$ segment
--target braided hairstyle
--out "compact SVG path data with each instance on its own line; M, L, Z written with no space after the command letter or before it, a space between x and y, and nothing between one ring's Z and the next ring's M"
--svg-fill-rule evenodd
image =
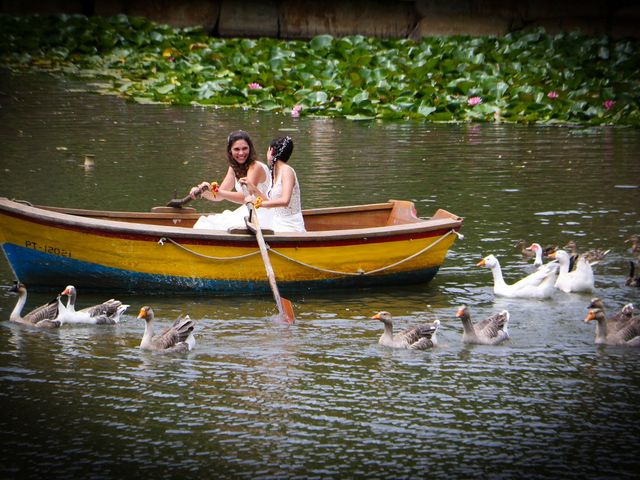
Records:
M293 151L294 146L293 141L288 135L284 137L278 137L272 140L269 147L273 150L272 160L270 163L269 168L271 172L272 182L273 183L275 179L275 165L278 159L286 163L289 159Z
M257 159L257 154L252 141L248 133L242 130L238 130L230 133L227 139L227 156L228 162L234 172L236 179L239 179L247 176L248 170L251 164L253 164ZM247 159L244 164L239 164L233 157L231 149L237 140L243 140L248 144L250 151Z

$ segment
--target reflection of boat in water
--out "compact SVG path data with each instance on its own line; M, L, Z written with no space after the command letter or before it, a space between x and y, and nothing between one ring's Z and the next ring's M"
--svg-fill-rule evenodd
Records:
M200 230L191 228L200 214L191 209L156 208L149 212L123 212L88 210L28 205L0 197L0 243L17 278L32 288L56 288L71 283L79 288L157 292L166 291L232 293L262 293L270 291L256 237L245 228L226 231ZM386 203L304 210L306 232L283 234L263 231L279 287L286 292L315 288L356 287L391 284L427 282L435 276L463 223L463 219L441 209L428 219L417 218L413 202L392 200Z

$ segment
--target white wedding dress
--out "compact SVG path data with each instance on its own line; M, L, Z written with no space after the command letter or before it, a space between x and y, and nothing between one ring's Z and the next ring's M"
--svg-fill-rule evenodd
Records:
M288 207L278 207L267 209L272 211L271 228L276 232L302 232L306 231L301 207L301 198L299 184L296 173L294 172L295 183L290 201ZM276 199L282 197L282 175L273 186L269 195L269 199Z
M226 231L231 228L246 228L245 219L249 214L248 208L244 204L233 210L226 210L221 213L201 216L196 222L192 228L197 229L221 230ZM272 229L272 223L271 219L273 215L272 209L264 208L260 208L256 210L261 229ZM257 187L266 199L271 186L271 174L267 166L262 163L258 163L265 171L266 177L265 181L257 185ZM235 191L242 192L241 186L236 178L235 187Z

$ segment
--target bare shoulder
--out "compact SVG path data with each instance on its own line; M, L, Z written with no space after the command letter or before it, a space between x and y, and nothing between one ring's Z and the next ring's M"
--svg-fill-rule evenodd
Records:
M228 178L235 180L235 173L230 165L228 168L225 176L225 180Z
M232 189L235 182L235 174L232 168L229 166L225 176L220 185L220 188L223 189L228 190Z
M259 180L257 183L263 182L266 177L265 166L261 161L255 161L249 166L248 170L247 175L255 179Z
M285 164L282 165L282 171L284 175L291 176L291 177L295 175L295 170L289 165L285 163Z

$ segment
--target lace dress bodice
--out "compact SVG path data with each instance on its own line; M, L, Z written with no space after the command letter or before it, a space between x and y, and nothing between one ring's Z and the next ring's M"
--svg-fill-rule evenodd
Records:
M304 221L302 216L301 199L299 184L295 171L293 171L295 181L290 201L288 206L272 208L272 217L271 221L273 230L277 232L286 232L305 231ZM268 195L270 199L276 199L282 197L282 175L276 181Z

